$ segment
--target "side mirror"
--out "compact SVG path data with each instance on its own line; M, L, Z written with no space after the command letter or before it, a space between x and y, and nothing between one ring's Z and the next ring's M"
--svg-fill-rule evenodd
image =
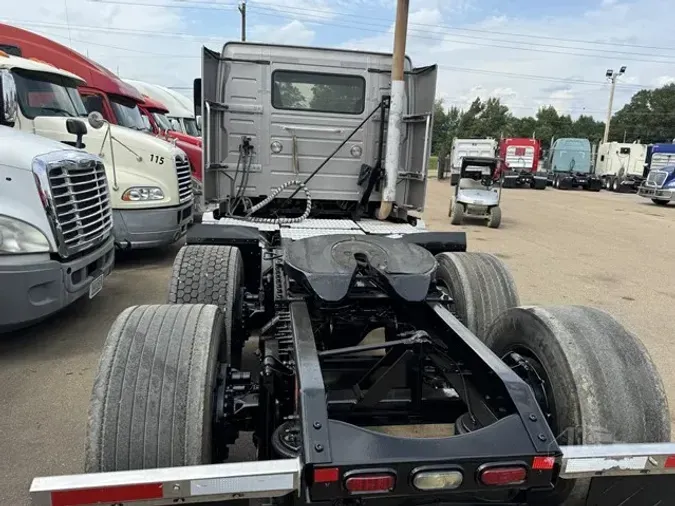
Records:
M171 120L170 118L171 125L174 131L181 132L182 132L182 128L180 122L177 120L173 118Z
M92 111L88 116L88 122L90 126L95 129L101 129L106 122L101 113L97 111Z
M68 132L76 136L76 143L75 147L81 150L84 146L82 142L83 136L87 134L87 129L86 125L82 120L76 119L71 118L66 120L66 127Z
M202 117L203 116L199 115L195 118L197 126L200 132L202 129Z
M0 124L13 127L16 121L18 112L18 101L15 81L13 76L9 70L4 69L0 71Z
M195 116L202 116L201 106L202 108L202 78L195 78L193 84L193 92L194 112Z

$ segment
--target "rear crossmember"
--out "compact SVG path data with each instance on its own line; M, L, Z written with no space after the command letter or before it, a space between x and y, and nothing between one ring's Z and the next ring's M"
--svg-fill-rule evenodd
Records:
M200 466L74 475L34 479L30 491L34 506L74 506L96 504L150 505L155 506L176 504L180 501L207 503L230 500L279 497L292 493L299 494L303 475L303 466L300 458L252 462L219 464ZM562 457L554 459L535 457L530 466L535 471L559 466L561 479L604 477L618 477L675 474L675 444L561 446ZM339 479L340 472L321 472L317 469L322 480Z

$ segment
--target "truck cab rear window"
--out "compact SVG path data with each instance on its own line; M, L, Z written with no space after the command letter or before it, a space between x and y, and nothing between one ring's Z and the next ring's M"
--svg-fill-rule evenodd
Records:
M272 82L272 106L277 109L302 110L328 113L361 114L365 107L365 78L358 76L290 71L273 71Z

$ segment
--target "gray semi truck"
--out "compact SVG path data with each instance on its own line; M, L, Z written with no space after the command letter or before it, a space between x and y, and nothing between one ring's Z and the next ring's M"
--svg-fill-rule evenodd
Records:
M104 278L111 272L114 260L114 241L112 235L112 213L103 163L98 157L55 141L0 125L0 333L27 326L49 316L83 297L93 298L103 287ZM11 115L12 111L2 108L0 114Z
M30 488L34 506L110 504L139 505L209 504L324 505L617 505L628 506L665 504L675 488L675 445L671 443L670 418L663 384L643 344L606 313L582 306L522 306L509 269L494 255L467 251L465 233L419 231L414 214L424 207L437 69L405 64L404 82L393 77L392 55L369 52L234 42L216 52L203 49L201 79L195 90L203 112L204 195L215 214L192 227L176 258L165 303L125 308L110 328L93 385L87 427L84 474L35 478ZM252 436L256 454L251 462L234 462L229 450L241 435ZM248 369L242 355L246 339L256 339L256 368Z

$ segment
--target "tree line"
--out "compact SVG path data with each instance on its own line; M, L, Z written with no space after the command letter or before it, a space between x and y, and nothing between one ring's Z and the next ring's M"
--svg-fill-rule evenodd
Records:
M606 122L596 120L590 115L581 115L574 120L569 114L561 114L552 106L541 107L534 116L520 117L514 116L506 105L502 104L499 98L489 98L483 101L477 97L466 110L454 106L446 109L441 99L435 102L434 134L432 141L432 154L442 157L449 153L453 138L518 137L535 137L541 140L544 149L548 148L552 138L571 137L588 138L592 144L601 142ZM675 138L675 83L656 89L638 91L625 106L615 113L610 124L609 141L628 142L638 141L642 143L672 142Z

